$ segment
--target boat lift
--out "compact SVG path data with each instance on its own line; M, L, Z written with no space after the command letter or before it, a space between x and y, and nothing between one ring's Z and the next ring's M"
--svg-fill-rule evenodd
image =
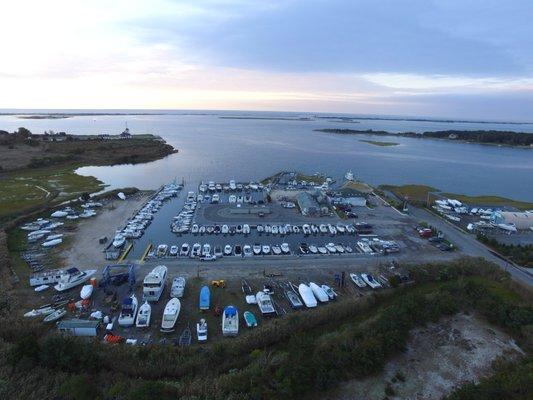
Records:
M99 286L105 289L110 285L117 286L127 282L132 290L136 281L134 266L133 264L115 264L113 265L107 265L102 272L102 278L99 284Z

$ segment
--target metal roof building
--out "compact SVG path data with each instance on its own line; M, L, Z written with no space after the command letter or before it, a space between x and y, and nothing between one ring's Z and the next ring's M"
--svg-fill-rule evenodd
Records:
M298 205L302 214L305 215L315 215L320 213L320 207L315 199L309 194L304 192L298 194L297 199Z
M57 323L57 326L60 332L70 334L76 336L87 336L89 337L93 336L97 336L98 327L99 327L101 321L95 320L69 319L71 320L64 320Z
M525 230L533 228L533 212L511 212L497 211L492 214L491 219L494 223L498 224L502 223L507 224L513 224L519 230Z

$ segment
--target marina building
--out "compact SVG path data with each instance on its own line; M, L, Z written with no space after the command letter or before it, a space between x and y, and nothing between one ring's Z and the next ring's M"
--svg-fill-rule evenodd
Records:
M101 322L97 320L91 320L71 319L69 320L63 320L57 323L57 326L60 332L75 336L93 337L97 336L98 328Z
M533 212L516 212L494 211L491 216L491 221L496 224L511 224L515 226L517 230L524 230L533 229Z
M311 215L311 216L320 214L320 207L316 200L308 193L304 192L300 192L297 197L297 202L300 210L303 215Z

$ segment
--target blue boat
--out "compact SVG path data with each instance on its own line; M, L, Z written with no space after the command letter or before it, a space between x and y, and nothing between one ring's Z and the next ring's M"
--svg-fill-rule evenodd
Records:
M203 286L200 291L199 300L199 306L200 310L209 310L210 306L210 290L208 286Z

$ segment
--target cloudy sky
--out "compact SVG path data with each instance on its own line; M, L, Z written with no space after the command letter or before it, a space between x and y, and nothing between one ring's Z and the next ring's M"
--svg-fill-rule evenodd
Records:
M4 3L0 28L0 108L117 108L274 110L406 115L513 120L533 120L533 3L529 0L285 0L281 1L223 0L53 0L23 0Z

